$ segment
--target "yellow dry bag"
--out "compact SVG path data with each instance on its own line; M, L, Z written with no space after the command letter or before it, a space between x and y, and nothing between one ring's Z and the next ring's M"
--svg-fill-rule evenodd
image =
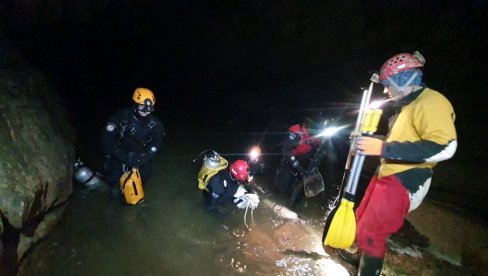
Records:
M142 181L139 172L137 168L132 168L132 169L124 173L121 177L119 182L121 191L122 191L126 203L132 205L136 205L144 200L144 193L142 185Z
M209 157L211 156L205 156L203 160L201 168L198 174L198 187L199 189L209 191L206 187L210 178L216 174L221 170L227 168L228 164L227 160L220 156L216 155L216 156Z

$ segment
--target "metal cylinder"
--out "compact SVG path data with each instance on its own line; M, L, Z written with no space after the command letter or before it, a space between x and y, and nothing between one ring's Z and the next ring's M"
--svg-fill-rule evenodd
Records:
M205 157L204 160L206 166L212 168L218 168L220 165L220 160L213 158L211 158Z
M92 186L100 183L102 181L101 180L98 175L86 166L81 166L74 172L74 176L75 178L78 182L87 186Z

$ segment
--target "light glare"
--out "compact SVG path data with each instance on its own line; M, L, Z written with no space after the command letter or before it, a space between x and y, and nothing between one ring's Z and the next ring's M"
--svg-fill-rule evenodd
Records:
M261 154L261 151L259 147L257 146L253 146L255 147L252 147L249 153L249 156L251 160L257 160Z
M338 127L332 126L330 127L328 127L321 131L317 136L318 137L330 137L334 135L339 131L345 127L345 126Z

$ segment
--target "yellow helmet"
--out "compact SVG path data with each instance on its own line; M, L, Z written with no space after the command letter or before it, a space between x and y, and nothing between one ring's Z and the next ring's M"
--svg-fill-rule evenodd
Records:
M141 104L142 105L147 104L146 100L148 99L153 107L155 104L155 99L154 95L152 91L146 88L136 88L135 90L132 98L137 104Z

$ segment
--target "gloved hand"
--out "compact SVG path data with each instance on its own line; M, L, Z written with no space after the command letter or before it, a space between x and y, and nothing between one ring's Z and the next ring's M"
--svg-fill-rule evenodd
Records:
M135 158L131 158L133 159L129 159L125 162L124 163L125 165L129 170L135 167L138 168L140 166L140 162L139 159Z
M258 196L256 195L258 194L250 193L246 193L238 198L236 206L241 209L249 208L253 209L257 208L260 201Z
M359 151L360 149L360 154L365 155L377 156L381 156L382 152L383 145L383 141L379 139L370 137L361 137L356 140L356 147Z
M124 167L124 171L132 169L133 167L137 167L138 165L138 164L135 152L130 152L126 154L124 154L123 159L121 159L122 164L123 162Z
M290 163L293 168L296 168L300 166L300 165L299 161L295 158L296 157L292 155L290 158Z
M138 167L147 163L148 161L152 156L150 152L144 152L140 154L137 154L133 152L130 152L127 159L127 161L123 163L129 168Z
M290 164L293 169L294 176L295 175L303 175L305 171L303 167L301 165L299 161L292 155L290 158Z
M140 165L145 164L148 162L148 161L152 156L150 152L144 152L138 157Z

